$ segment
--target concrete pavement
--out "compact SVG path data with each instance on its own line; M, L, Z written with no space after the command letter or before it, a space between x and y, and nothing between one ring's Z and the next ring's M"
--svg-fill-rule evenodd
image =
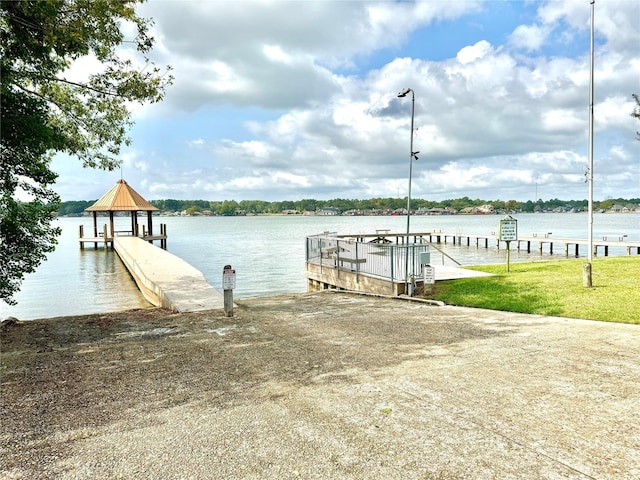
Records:
M134 279L144 297L153 305L181 312L208 310L223 307L224 303L223 294L210 285L200 271L182 259L137 237L114 237L114 248Z
M4 478L323 479L584 479L634 480L640 478L640 326L452 307L439 307L418 302L332 292L239 300L234 318L224 318L220 310L182 314L156 313L138 319L128 313L23 323L3 331L3 400L1 411ZM46 338L51 348L41 347Z

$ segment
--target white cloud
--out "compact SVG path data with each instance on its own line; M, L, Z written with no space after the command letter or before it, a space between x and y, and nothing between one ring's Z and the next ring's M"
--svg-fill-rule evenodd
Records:
M514 30L509 39L510 44L517 48L521 48L530 51L537 51L542 47L548 35L548 31L544 28L537 25L520 25Z
M584 126L584 115L578 116L576 111L571 109L551 109L542 113L541 117L542 125L542 129L550 133L574 132Z
M176 80L163 105L144 109L138 117L141 133L134 140L136 159L145 170L130 173L147 182L152 198L265 199L390 196L406 195L411 111L411 98L397 99L397 91L408 86L415 90L414 149L421 152L414 166L414 195L437 199L459 196L495 198L515 192L522 199L532 198L536 182L547 197L586 197L584 178L587 150L589 64L588 45L562 44L561 39L584 39L589 20L589 2L556 1L535 3L539 12L491 36L492 21L480 26L468 44L455 49L428 41L433 25L466 32L483 10L489 19L496 2L193 2L183 2L148 2L141 12L155 17L159 47L154 51L155 61L173 64ZM639 2L613 1L597 3L599 44L596 53L596 122L600 194L615 183L617 191L629 196L638 190L638 122L629 116L633 108L631 93L638 92L640 64L638 27L632 20L640 16Z
M160 44L155 53L157 58L174 66L175 84L165 101L170 108L195 109L207 104L219 105L229 103L260 105L266 108L288 108L308 101L321 101L340 91L336 80L327 68L351 67L354 55L367 55L381 48L401 45L413 30L437 20L456 17L479 9L479 2L472 1L447 4L436 2L395 4L382 2L275 2L246 0L241 2L150 2L140 8L141 14L153 16L156 21L154 33ZM204 81L214 88L204 89L199 84Z
M479 42L472 46L465 47L458 52L457 57L458 61L463 65L467 64L484 57L491 51L491 46L488 42L483 40Z
M140 158L140 152L134 149L129 149L122 155L122 159L120 171L123 176L125 172L135 171L139 173L146 173L151 167L150 163Z
M617 128L622 128L630 132L639 123L630 114L633 110L635 103L630 99L619 97L610 97L598 103L594 107L594 120L595 128L601 131L612 127ZM626 115L621 115L620 112L630 112Z
M263 45L263 51L268 60L279 62L286 64L291 64L292 60L291 56L285 53L282 48L276 45Z
M594 3L594 29L597 36L604 37L603 47L610 51L626 52L634 56L633 50L637 48L640 43L640 30L637 26L640 22L640 3L632 0L621 0L617 1L603 1ZM538 11L539 20L545 25L554 28L560 28L564 22L573 29L563 29L559 35L566 42L571 42L577 31L588 31L590 27L590 4L586 5L582 2L572 1L548 1L543 3Z

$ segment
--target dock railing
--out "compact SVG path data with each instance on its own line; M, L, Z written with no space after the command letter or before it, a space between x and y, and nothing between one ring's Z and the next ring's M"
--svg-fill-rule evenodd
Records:
M306 262L337 269L346 269L361 274L370 275L397 282L402 282L411 276L415 280L421 280L423 276L422 259L421 253L430 253L430 246L425 244L409 244L373 243L358 241L351 238L346 239L338 237L335 233L326 232L322 234L307 237L306 248Z
M151 243L157 240L160 241L161 248L166 249L167 243L167 231L166 224L161 223L160 226L160 234L149 234L146 230L145 225L135 225L135 231L129 230L114 230L113 235L109 235L107 225L104 223L101 230L94 229L94 236L85 236L85 232L84 225L79 225L79 235L78 239L80 244L80 248L84 249L86 243L92 243L97 250L99 242L104 248L107 249L110 243L113 248L113 243L114 237L132 236L140 238Z

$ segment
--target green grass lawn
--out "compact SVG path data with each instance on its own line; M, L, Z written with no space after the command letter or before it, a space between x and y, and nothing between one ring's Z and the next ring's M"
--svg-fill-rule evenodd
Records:
M495 276L437 282L428 297L453 305L526 313L626 323L640 324L640 257L636 256L595 258L592 263L592 288L583 287L583 271L584 259L523 263L512 263L508 274L505 264L470 267L475 270L491 273Z

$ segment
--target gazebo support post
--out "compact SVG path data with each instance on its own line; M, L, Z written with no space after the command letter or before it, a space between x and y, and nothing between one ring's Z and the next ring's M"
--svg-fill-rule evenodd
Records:
M110 225L110 233L112 239L115 235L114 222L114 213L113 211L109 211ZM105 241L106 243L106 238Z
M98 237L97 222L97 212L95 211L91 213L93 213L93 233L94 231L93 237L96 238ZM94 242L94 249L97 249L98 247L98 243L96 242Z
M131 226L132 236L138 236L137 214L137 211L131 211Z

